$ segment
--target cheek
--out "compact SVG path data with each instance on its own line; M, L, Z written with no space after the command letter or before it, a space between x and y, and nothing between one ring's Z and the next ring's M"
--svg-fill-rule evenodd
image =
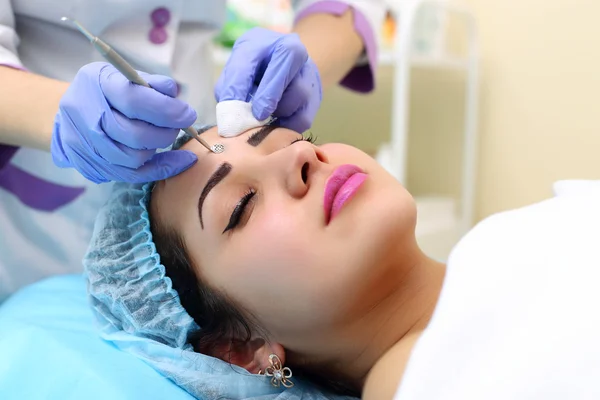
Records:
M219 260L217 264L222 266L213 276L222 285L230 287L233 282L238 282L241 287L236 289L250 294L265 290L264 285L272 285L277 281L278 285L294 280L309 272L301 266L311 265L311 255L304 250L310 249L310 239L311 235L299 213L291 211L290 204L270 204L254 214L247 225L235 233L228 239L227 250L219 251L216 255Z
M308 283L314 281L314 272L311 267L316 265L318 258L312 251L310 241L311 233L296 212L285 211L283 206L269 208L269 212L255 217L237 236L229 249L219 277L220 283L228 293L257 314L270 320L275 316L289 324L282 312L281 304L286 304L299 312L308 305L307 296L311 289Z
M262 269L268 273L281 273L285 270L286 274L294 274L294 267L306 263L303 250L307 247L310 235L307 229L306 223L301 220L298 213L290 212L289 207L275 206L268 206L268 212L262 212L249 228L244 242L241 246L245 254L249 254L249 260L253 261L257 268Z

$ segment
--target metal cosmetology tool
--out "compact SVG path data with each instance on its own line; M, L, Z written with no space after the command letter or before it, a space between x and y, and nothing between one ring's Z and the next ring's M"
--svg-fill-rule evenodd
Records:
M107 44L97 37L93 35L76 20L66 17L62 17L61 21L71 21L76 27L92 44L106 59L110 63L126 77L130 81L139 85L151 88L151 87L146 81L142 79L134 68L129 64ZM210 151L214 153L220 153L224 151L224 145L220 143L211 146L202 138L194 127L191 126L183 130L198 141L203 146Z

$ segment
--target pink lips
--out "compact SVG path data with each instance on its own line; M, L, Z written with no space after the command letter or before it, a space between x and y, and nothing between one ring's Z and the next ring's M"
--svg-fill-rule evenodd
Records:
M327 224L339 213L345 203L351 199L365 181L367 176L360 168L354 165L347 164L336 168L326 182L324 194L324 202L325 220Z

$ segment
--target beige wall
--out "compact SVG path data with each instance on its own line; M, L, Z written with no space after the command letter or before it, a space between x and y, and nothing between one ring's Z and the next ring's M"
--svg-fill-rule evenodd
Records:
M460 170L464 104L464 74L455 72L433 69L413 69L411 81L409 127L409 153L407 175L407 186L413 195L450 195L459 196ZM375 154L381 144L389 141L390 135L392 110L391 105L393 86L393 67L384 65L380 67L377 73L376 91L367 95L359 95L340 88L332 88L327 91L322 105L311 130L319 138L319 142L344 142L358 147L371 154Z
M480 218L495 212L528 204L551 196L551 183L557 179L577 178L600 179L600 0L465 0L474 12L479 24L482 54L481 62L480 145L480 162L477 196L478 214Z

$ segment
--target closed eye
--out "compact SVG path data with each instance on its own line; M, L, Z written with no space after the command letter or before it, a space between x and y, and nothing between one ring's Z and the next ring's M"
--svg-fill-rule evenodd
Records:
M228 223L222 233L225 233L239 227L241 223L245 223L249 218L251 213L248 209L255 201L256 190L250 189L237 203L231 215ZM318 139L309 132L308 136L302 136L292 141L289 145L299 142L306 141L314 144ZM256 141L256 136L254 141L250 140L247 142L251 144ZM263 136L260 141L264 140L266 136L263 131ZM255 133L250 139L257 134ZM305 172L303 169L303 175Z
M228 224L222 233L226 233L226 232L234 229L240 225L240 221L244 222L248 220L250 212L247 211L249 205L253 200L256 193L255 191L251 189L244 195L236 205L230 217Z

